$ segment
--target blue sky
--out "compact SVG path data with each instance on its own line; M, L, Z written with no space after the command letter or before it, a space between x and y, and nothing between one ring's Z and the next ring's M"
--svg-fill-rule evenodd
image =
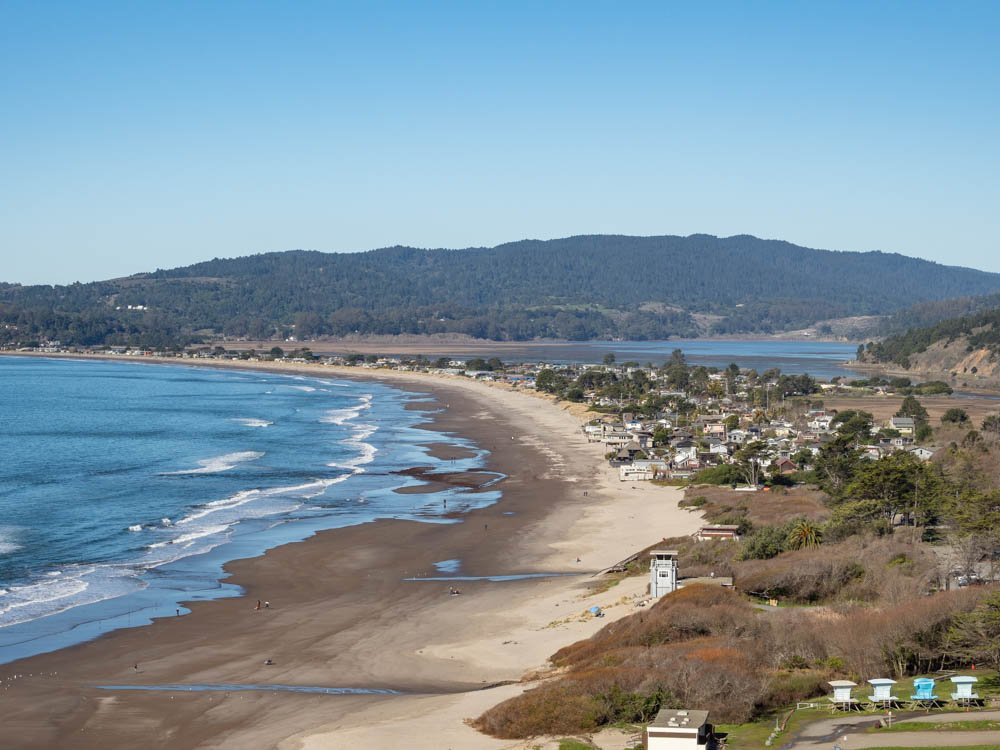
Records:
M830 249L890 251L1000 272L1000 55L1000 4L989 2L600 3L186 2L5 2L0 6L0 280L27 283L88 281L226 256L299 248L349 252L400 243L426 247L460 247L589 233L754 235Z

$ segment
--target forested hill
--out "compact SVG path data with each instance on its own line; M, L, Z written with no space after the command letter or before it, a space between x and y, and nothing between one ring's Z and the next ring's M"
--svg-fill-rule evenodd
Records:
M862 253L816 250L750 236L637 237L596 235L545 241L521 241L490 248L432 250L398 247L348 254L293 251L223 259L116 280L60 287L0 285L0 321L7 341L33 336L58 338L69 343L159 343L215 333L260 338L294 332L301 338L323 335L462 332L476 337L521 340L539 337L578 339L621 337L639 339L706 333L767 332L803 327L819 320L854 315L888 314L917 302L1000 292L1000 275L877 252Z
M908 369L912 366L927 370L951 371L972 370L972 374L992 374L998 370L997 364L1000 359L1000 308L971 315L945 320L929 326L911 329L878 342L868 344L862 360L877 363L896 364ZM922 356L932 350L934 355Z

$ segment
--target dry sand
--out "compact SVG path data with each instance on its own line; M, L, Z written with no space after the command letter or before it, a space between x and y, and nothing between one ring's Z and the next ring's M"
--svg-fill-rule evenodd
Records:
M542 398L462 379L302 365L294 370L312 375L379 378L409 390L432 393L444 409L427 428L440 433L460 433L492 451L486 468L506 474L501 503L461 516L462 523L446 525L389 520L328 532L225 566L246 597L191 604L192 615L158 621L149 627L118 631L93 642L0 667L4 699L3 747L146 748L515 748L542 745L493 740L473 730L463 721L530 686L529 682L488 687L542 670L553 652L632 611L645 592L645 579L629 579L602 593L592 594L592 574L662 538L694 532L700 517L678 508L680 490L620 481L602 460L602 446L585 442L578 416ZM96 684L270 684L397 689L408 694L395 696L332 696L269 692L232 693L100 691ZM405 577L434 575L433 561L459 557L467 574L571 573L560 577L504 582L462 582L462 596L447 596L448 582L404 581ZM623 747L623 736L607 732L602 744ZM252 605L256 598L270 599L273 608L256 612ZM599 620L584 613L593 604L602 607L607 615ZM442 452L445 441L433 435L427 442Z

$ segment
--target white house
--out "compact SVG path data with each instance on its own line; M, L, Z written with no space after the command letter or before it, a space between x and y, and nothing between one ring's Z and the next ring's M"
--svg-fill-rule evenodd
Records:
M707 746L712 736L712 728L708 721L708 711L661 709L653 721L646 728L645 746L646 750L694 750Z

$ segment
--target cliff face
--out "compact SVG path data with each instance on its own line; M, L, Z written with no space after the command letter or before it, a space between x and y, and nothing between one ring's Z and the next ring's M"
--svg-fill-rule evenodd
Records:
M949 343L945 340L941 340L929 346L925 351L911 355L909 373L931 379L966 382L970 385L976 384L989 385L1000 385L1000 359L988 349L983 348L970 350L968 337L962 336Z

